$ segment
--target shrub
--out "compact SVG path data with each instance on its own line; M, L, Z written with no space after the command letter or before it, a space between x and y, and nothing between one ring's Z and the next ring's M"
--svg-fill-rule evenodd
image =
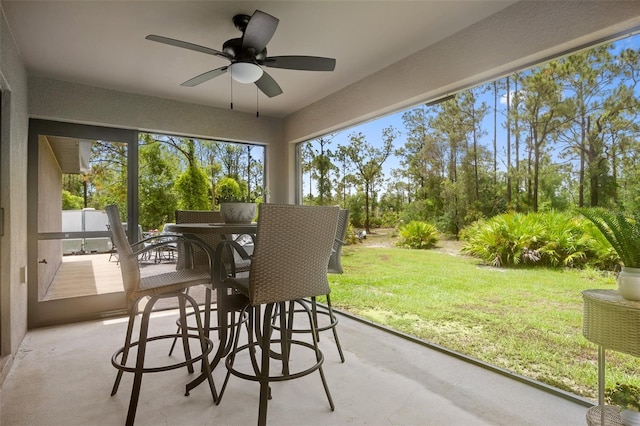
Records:
M242 201L242 191L238 182L234 179L230 177L224 177L217 182L216 189L216 196L218 203L227 202L231 202Z
M433 247L438 240L438 232L435 226L423 221L412 221L398 228L400 237L398 241L397 245L401 247L416 249L427 249Z
M359 241L357 237L357 233L355 229L351 223L349 223L347 228L347 232L345 236L345 244L348 245L355 244Z
M632 384L626 384L617 382L614 388L607 388L605 392L605 398L608 403L618 406L621 410L626 409L636 411L640 411L640 387Z
M550 212L525 214L512 212L496 216L490 219L477 221L463 230L460 235L465 242L461 250L464 253L478 257L495 266L504 266L526 264L549 266L580 267L591 266L605 269L615 262L615 255L608 244L598 233L594 226L587 220L569 213Z
M178 205L178 208L188 210L199 210L211 208L211 204L208 191L209 187L208 177L203 170L197 167L188 167L178 178L175 185L180 197Z
M506 213L487 220L477 221L461 232L461 237L466 241L460 250L464 253L479 257L495 266L512 265L520 264L527 260L535 262L538 258L536 251L532 247L536 241L536 236L542 232L541 226L528 220L526 215L518 213Z
M607 240L618 255L625 266L636 268L640 267L640 213L636 212L629 214L622 212L614 212L601 208L592 208L590 209L579 209L580 213L594 224Z

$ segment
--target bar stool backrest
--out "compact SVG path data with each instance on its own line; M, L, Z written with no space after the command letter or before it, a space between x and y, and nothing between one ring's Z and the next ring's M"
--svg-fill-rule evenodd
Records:
M342 246L344 245L348 226L349 214L349 210L345 209L340 209L335 239L333 245L333 249L329 260L328 269L328 273L343 274L343 269L341 263L341 256Z
M327 294L330 292L327 276L327 267L336 233L339 207L309 206L274 204L260 204L256 241L250 269L249 282L249 298L252 305L280 302Z
M137 254L134 254L126 235L125 229L121 220L118 207L114 205L110 205L105 208L108 218L113 239L117 249L124 289L126 293L132 293L138 290L140 282L140 273Z

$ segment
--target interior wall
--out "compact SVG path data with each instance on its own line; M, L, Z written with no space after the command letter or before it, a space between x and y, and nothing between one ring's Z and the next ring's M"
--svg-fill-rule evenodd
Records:
M284 125L284 138L290 145L357 124L427 101L437 99L466 88L524 69L569 51L640 28L640 1L536 1L526 0L517 3L464 30L341 90L285 118ZM288 148L290 162L288 169L290 176L294 176L293 146ZM293 198L295 179L289 178L289 193Z
M0 147L0 206L4 211L4 235L0 237L0 380L4 378L9 369L12 360L27 330L27 285L21 278L21 271L26 271L27 245L27 224L26 199L28 116L27 109L27 78L24 66L9 31L4 15L0 16L0 85L3 92L2 109L2 129Z
M282 120L273 118L223 109L128 93L72 83L40 77L29 77L29 112L31 117L52 120L140 130L144 131L241 142L250 142L266 145L266 179L269 190L270 201L281 202L287 199L286 188L286 174L283 160L286 156L283 143Z

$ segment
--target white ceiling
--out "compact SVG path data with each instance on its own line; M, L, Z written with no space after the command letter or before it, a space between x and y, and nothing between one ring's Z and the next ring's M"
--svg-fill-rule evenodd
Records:
M241 35L231 21L237 13L252 14L257 8L276 17L281 21L268 47L268 55L311 55L337 58L335 72L296 71L268 68L269 73L280 85L285 93L270 99L261 93L258 99L260 115L284 117L393 63L455 33L516 2L515 0L423 1L154 1L147 0L111 1L2 1L1 5L22 58L29 74L117 90L224 108L229 108L231 80L228 73L195 87L181 87L181 83L206 71L229 64L225 59L146 40L145 35L156 34L221 50L224 41ZM244 85L233 82L234 110L256 112L256 87L252 84Z

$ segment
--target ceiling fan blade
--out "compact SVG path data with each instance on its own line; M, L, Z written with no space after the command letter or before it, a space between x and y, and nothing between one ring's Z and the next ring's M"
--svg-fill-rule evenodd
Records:
M282 90L278 84L267 72L263 72L262 77L255 82L256 86L266 95L271 98L280 94L283 93Z
M262 52L274 34L279 22L278 19L262 11L256 10L250 19L244 32L242 40L243 44L243 48L253 48L256 54Z
M219 56L220 57L229 60L232 58L225 53L214 49L179 40L174 39L162 36L154 35L152 34L145 37L148 41L149 40L169 45L187 49L211 55Z
M277 68L297 70L322 71L334 71L336 63L335 59L331 58L308 56L275 56L273 57L268 57L261 61L261 64L268 67Z
M223 67L219 68L206 72L195 77L181 84L183 86L192 87L198 85L223 74L227 72L228 66Z

